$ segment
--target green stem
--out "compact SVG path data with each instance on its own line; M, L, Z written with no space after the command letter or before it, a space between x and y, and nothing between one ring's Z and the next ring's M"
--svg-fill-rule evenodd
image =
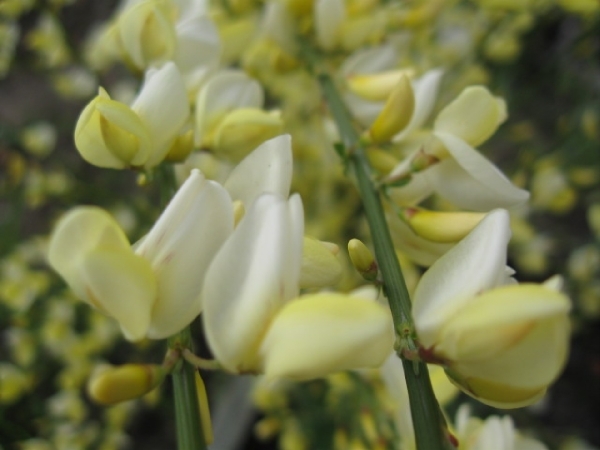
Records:
M373 241L376 258L382 274L384 287L389 303L400 348L417 349L413 339L415 333L411 313L411 303L407 288L395 252L379 194L371 178L371 168L365 154L365 149L356 130L352 118L337 89L331 76L325 72L319 72L317 78L327 104L334 118L345 149L345 158L355 174ZM450 447L439 405L434 395L426 364L403 360L417 447L418 450L446 450ZM304 55L312 67L318 62L316 56L310 50L305 48Z
M175 414L178 450L203 450L207 449L204 436L202 431L200 414L195 379L195 374L196 368L182 358L177 364L171 374L174 388ZM169 338L169 347L181 351L185 349L190 349L192 345L190 329L187 327L176 335Z

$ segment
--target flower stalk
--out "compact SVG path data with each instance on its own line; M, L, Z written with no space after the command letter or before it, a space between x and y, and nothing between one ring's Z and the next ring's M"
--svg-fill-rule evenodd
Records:
M196 389L195 376L196 368L184 359L180 359L174 368L171 374L174 390L175 414L178 450L203 450L207 449L205 439L201 425L201 420L198 402L198 397ZM168 343L170 349L174 349L181 352L191 348L192 344L190 329L187 327L177 334L169 338Z
M411 304L405 281L397 259L381 201L371 175L372 171L366 155L366 149L355 127L354 122L336 87L333 79L328 73L320 69L318 56L310 48L302 47L303 55L308 65L313 70L340 134L343 148L337 149L345 163L352 171L356 177L373 241L376 258L383 278L383 284L393 318L397 341L396 350L400 356L405 351L418 351L411 314ZM445 450L453 448L448 439L445 423L438 403L434 395L426 364L422 362L403 360L417 445L417 450Z

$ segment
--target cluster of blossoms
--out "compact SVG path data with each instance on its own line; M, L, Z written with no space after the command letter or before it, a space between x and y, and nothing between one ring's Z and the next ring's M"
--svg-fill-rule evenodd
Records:
M434 1L403 7L389 2L350 0L227 1L213 6L202 0L137 0L124 2L110 21L98 29L88 44L88 65L100 71L119 60L143 80L138 94L128 102L103 87L82 111L74 131L75 146L84 160L99 168L135 170L149 184L173 169L181 185L151 229L132 245L116 214L92 205L69 210L56 224L48 246L48 261L79 299L104 315L97 328L107 327L106 341L89 351L98 353L115 341L115 330L103 318L112 317L126 339L134 343L175 337L201 316L205 338L219 368L234 374L264 374L266 379L303 381L329 376L334 386L345 376L339 371L374 369L373 384L394 397L393 420L374 433L368 418L361 418L370 448L416 448L400 357L433 364L431 373L474 398L497 408L515 408L530 405L541 399L567 363L571 301L563 294L560 276L540 284L518 283L506 260L512 225L518 242L529 194L519 180L512 181L478 150L508 117L506 102L479 83L486 78L471 67L464 69L469 85L440 68L460 59L466 41L483 48L490 59L507 62L517 54L519 37L532 23L524 18L543 6L507 6L507 19L486 37L474 25L460 30L452 17L441 20L442 3ZM361 200L329 147L346 138L325 110L308 63L317 76L329 75L347 106L385 207L385 220L406 276L414 271L411 330L416 348L405 347L387 302L388 283L379 253L375 258L360 240L349 241L349 258L361 276L382 291L350 290L358 284L337 244L364 231L350 226ZM92 399L109 404L143 396L161 383L172 366L130 365L98 371L88 388ZM490 441L512 450L545 449L542 444L517 433L509 417L478 420L462 407L449 434L463 450L490 448ZM574 195L555 164L540 165L531 184L535 208L570 208ZM421 60L408 57L430 22L436 21L436 40L448 40L446 48ZM42 155L48 132L41 126L20 138ZM35 382L11 368L1 367L15 379L13 393L26 392ZM571 256L570 265L578 277L594 249ZM583 0L558 4L574 11L596 11L596 6ZM339 432L335 449L366 440ZM480 2L492 21L505 2ZM47 64L61 67L69 60L66 49ZM74 404L74 388L55 403ZM67 191L66 181L57 176L58 192ZM348 168L353 155L341 151ZM590 224L599 222L590 208ZM435 109L439 96L446 106ZM242 69L225 68L232 62Z

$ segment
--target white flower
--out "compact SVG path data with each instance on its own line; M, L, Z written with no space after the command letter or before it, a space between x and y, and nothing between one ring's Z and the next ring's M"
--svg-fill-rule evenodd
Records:
M174 334L190 323L202 310L200 295L206 269L213 256L234 228L230 196L218 183L205 180L200 172L195 171L181 187L148 235L133 250L121 229L109 214L97 207L79 207L68 213L57 225L51 237L48 259L53 268L63 277L78 297L118 321L125 336L134 341L147 337L158 339Z
M424 275L416 289L413 301L413 315L420 345L426 355L445 366L448 376L464 391L485 403L498 407L511 408L530 404L543 396L550 383L556 379L565 364L568 349L569 327L568 313L570 306L569 299L557 291L553 281L545 285L523 284L519 285L509 276L513 273L506 265L506 248L510 235L508 212L504 210L495 210L488 214L468 236L433 264Z

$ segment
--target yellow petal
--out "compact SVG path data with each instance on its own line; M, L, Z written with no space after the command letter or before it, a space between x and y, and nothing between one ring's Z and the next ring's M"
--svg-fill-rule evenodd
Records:
M88 385L88 392L90 396L94 401L103 405L111 405L140 397L149 392L161 383L165 376L164 370L161 366L155 365L128 364L116 367L109 366L101 367L93 376Z
M267 377L280 377L296 379L309 379L323 376L337 371L381 366L393 348L394 335L390 312L386 307L372 301L340 294L329 293L304 296L289 303L277 314L262 343L260 353L264 360L264 371Z
M101 90L100 94L88 104L82 112L76 126L74 137L76 147L84 159L90 163L100 167L118 169L142 164L149 155L150 145L149 133L137 115L127 106L109 98L107 94Z
M443 326L436 351L450 359L464 361L492 358L497 354L521 343L536 326L539 322L561 316L566 316L570 308L570 301L565 295L541 285L529 284L514 284L493 289L476 297L447 322Z
M316 239L308 237L304 237L303 245L302 264L300 279L300 284L301 288L315 288L329 286L333 285L339 282L342 272L341 264L332 251L320 241Z
M466 393L484 403L497 408L508 409L517 408L530 405L536 402L545 395L547 388L521 388L510 385L473 377L465 379L460 379L451 371L447 371L448 378L458 387Z
M128 340L135 341L142 339L146 334L150 324L152 310L156 297L157 289L155 277L149 262L131 251L115 251L107 247L102 248L91 251L82 258L81 265L81 275L86 287L89 302L118 321L125 336Z
M216 129L213 144L215 152L233 161L239 161L264 142L280 134L283 129L283 123L279 113L270 113L259 109L247 108L241 108L233 111L226 116Z
M369 74L358 74L350 76L347 80L348 88L354 93L362 98L372 101L384 101L387 99L402 77L404 75L411 77L415 72L411 69L398 69Z
M486 215L482 213L466 212L447 212L431 211L413 208L406 211L406 218L413 231L419 236L434 242L443 243L452 243L457 242L464 238L483 218Z
M460 138L472 146L475 147L487 140L507 117L506 106L504 100L498 97L494 97L487 89L481 86L473 86L467 88L451 103L442 110L435 121L434 127L435 131L446 132Z
M388 98L382 110L369 130L369 134L374 143L382 143L390 141L394 135L400 132L409 124L415 108L415 98L412 86L408 77L404 73Z
M113 218L105 211L96 207L78 207L68 212L57 224L51 236L48 255L48 260L51 266L61 275L74 291L76 295L82 299L86 299L86 291L79 273L78 268L82 257L92 250L100 246L126 250L130 247L129 243L124 233Z

